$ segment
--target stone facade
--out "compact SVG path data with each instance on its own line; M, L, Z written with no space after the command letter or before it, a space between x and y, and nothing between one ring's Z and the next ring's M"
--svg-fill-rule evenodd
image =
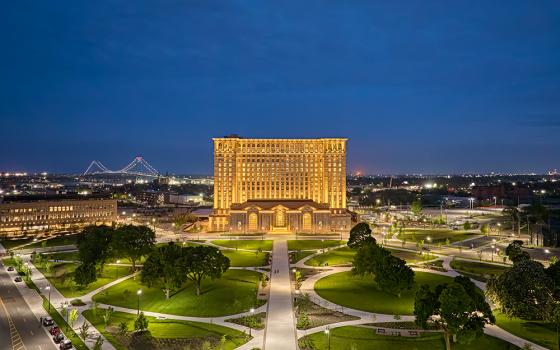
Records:
M346 147L347 139L340 138L308 139L245 139L237 137L214 138L214 206L209 227L211 231L230 231L235 233L282 232L321 233L350 229L350 217L346 209Z

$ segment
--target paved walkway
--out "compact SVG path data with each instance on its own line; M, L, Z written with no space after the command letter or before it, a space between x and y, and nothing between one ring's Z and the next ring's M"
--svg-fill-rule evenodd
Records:
M294 315L292 303L292 294L290 276L290 266L288 256L288 248L286 239L281 241L274 241L272 257L270 294L269 298L264 350L297 350ZM278 269L278 273L274 272Z

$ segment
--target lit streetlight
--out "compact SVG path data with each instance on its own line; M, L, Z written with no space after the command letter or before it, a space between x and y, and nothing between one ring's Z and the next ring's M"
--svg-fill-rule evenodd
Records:
M330 330L329 326L327 326L324 332L327 336L328 340L328 350L330 350L331 346L330 348L331 339Z
M251 318L254 314L255 310L256 309L252 308L251 307L250 312ZM249 327L249 335L251 338L252 334L252 329L253 328Z
M48 306L48 310L50 313L51 302L50 304L51 298L51 287L46 285L45 290L48 290L48 300L49 304Z
M138 306L137 311L137 315L139 315L140 301L140 295L142 294L142 290L140 288L137 292L137 304Z

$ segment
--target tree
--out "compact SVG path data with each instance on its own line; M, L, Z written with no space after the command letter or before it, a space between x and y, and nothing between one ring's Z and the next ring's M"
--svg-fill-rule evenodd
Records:
M433 322L445 332L446 349L451 349L450 334L456 335L459 343L468 344L478 337L482 336L485 324L491 324L495 322L495 319L491 312L490 306L486 302L483 295L469 279L461 276L455 278L451 284L446 284L440 285L433 291L426 285L420 286L417 291L415 297L414 313L416 317L416 324L426 329L429 322Z
M376 243L375 238L372 237L372 232L370 226L366 222L361 222L356 225L351 229L349 239L347 245L353 249L357 249L366 243Z
M93 350L101 350L104 342L104 340L100 334L97 338L95 343L92 349Z
M147 318L142 311L136 318L134 322L134 330L138 332L143 332L147 330L148 328L149 322Z
M392 255L388 255L381 261L381 267L375 275L375 280L379 288L384 291L398 296L400 298L402 292L412 288L414 280L414 271L408 266L407 266L405 261Z
M69 324L72 329L75 322L78 318L79 314L77 309L75 308L74 308L70 311L69 316Z
M556 300L560 300L560 262L557 258L552 264L552 261L548 268L545 269L545 272L552 282L553 290L554 295Z
M195 223L198 221L198 217L195 215L191 213L184 213L179 215L174 218L174 222L177 227L181 228L186 225L190 223Z
M485 223L481 225L480 230L482 234L487 235L488 235L489 231L489 225L486 223Z
M170 298L170 293L175 289L180 287L185 280L185 275L180 263L182 258L181 249L179 246L173 243L169 243L169 244L155 249L150 254L144 263L141 275L142 282L147 284L150 287L155 284L162 288L165 294L167 300Z
M75 270L73 274L73 278L75 283L80 287L78 288L84 288L91 283L95 282L97 279L96 275L95 266L93 263L81 263Z
M103 314L104 325L107 327L109 324L112 316L113 310L111 307L108 307L105 311L104 316Z
M118 331L119 335L123 336L124 335L128 332L128 326L127 322L123 321L119 323L119 326Z
M367 275L373 275L375 281L380 289L386 292L400 296L403 291L412 288L414 276L414 272L407 266L405 261L397 257L391 255L390 251L374 243L369 243L361 246L354 257L352 273L362 276Z
M80 336L83 340L86 340L89 335L89 328L90 326L88 322L83 322L82 326L79 328L79 332Z
M463 224L463 228L465 231L473 229L472 228L472 224L468 221L467 221Z
M511 218L512 222L512 227L513 231L516 231L516 226L519 231L520 213L517 207L513 206L507 206L507 207L503 209L503 213Z
M136 270L136 263L141 257L149 254L155 245L155 234L153 230L146 226L125 225L116 229L114 234L113 245L114 254L120 256L128 258L131 261L133 270Z
M218 249L214 247L199 245L201 246L188 247L182 248L182 252L181 267L183 270L187 279L196 283L196 295L200 295L201 283L204 278L208 277L212 279L219 278L230 268L230 260Z
M520 240L515 240L507 246L505 252L509 259L515 264L522 261L529 260L531 259L529 254L525 251L522 248L523 242Z
M100 226L87 226L77 240L77 244L79 252L79 259L82 263L89 264L96 264L102 269L104 264L110 256L111 252L111 243L115 229L105 225Z
M422 213L423 209L422 204L420 199L415 199L411 204L411 212L417 217L419 217Z
M517 317L529 320L544 320L549 314L554 303L551 279L546 273L543 265L533 260L523 260L515 263L512 268L497 276L492 277L488 282L486 293L488 297L498 309L508 317Z

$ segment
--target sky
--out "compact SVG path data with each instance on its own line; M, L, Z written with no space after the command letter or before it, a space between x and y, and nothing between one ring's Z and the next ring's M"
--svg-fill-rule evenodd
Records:
M112 169L122 168L139 154L162 173L212 174L212 138L235 133L247 137L309 138L324 137L348 137L348 170L373 174L507 172L544 172L560 166L560 2L556 0L528 1L322 1L212 1L40 1L23 0L4 3L0 15L0 171L82 172L94 158Z

